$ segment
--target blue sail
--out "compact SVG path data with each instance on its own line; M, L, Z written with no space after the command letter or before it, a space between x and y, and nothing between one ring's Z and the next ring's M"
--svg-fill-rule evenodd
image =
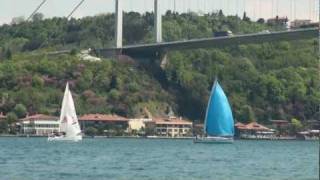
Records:
M210 136L233 136L234 134L234 122L232 112L227 98L223 90L217 81L216 81L213 86L211 92L210 98L208 104L205 121L205 124L204 129L206 134Z

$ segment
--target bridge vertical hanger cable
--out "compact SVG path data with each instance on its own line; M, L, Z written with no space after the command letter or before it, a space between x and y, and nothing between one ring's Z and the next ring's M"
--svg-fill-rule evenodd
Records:
M26 21L29 21L38 11L46 2L48 0L43 0L31 14L27 19Z
M258 0L259 6L259 16L258 14L259 17L257 19L261 18L262 14L261 10L262 12L262 0ZM274 0L270 0L272 1Z
M256 17L256 1L254 1L253 4L252 8L253 6L253 19L257 18Z
M293 17L293 13L292 9L293 5L293 0L290 0L290 21L292 21Z
M279 16L279 0L276 0L276 15Z
M246 12L247 10L247 2L246 1L248 0L244 0L243 3L243 8L244 12L242 13L248 13Z
M77 5L71 12L70 14L69 12L69 15L67 17L68 20L78 8L82 5L85 0L81 0L81 2L77 4Z
M272 18L275 17L274 14L274 0L271 0L271 14Z
M312 17L312 5L311 7L312 0L309 0L309 18L311 21Z
M294 0L294 20L296 20L296 10L297 12L296 4L296 0Z
M239 16L239 0L236 0L235 7L236 12L236 16Z

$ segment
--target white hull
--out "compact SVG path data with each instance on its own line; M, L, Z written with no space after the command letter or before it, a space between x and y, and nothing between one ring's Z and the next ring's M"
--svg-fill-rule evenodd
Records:
M233 143L234 139L233 141L233 137L217 137L209 136L207 137L195 137L194 142L195 143L205 143L209 144L211 143L215 144L224 143L222 144L226 143L228 144Z
M82 136L71 137L59 136L55 136L51 137L48 137L48 141L73 141L75 142L80 141L82 140Z

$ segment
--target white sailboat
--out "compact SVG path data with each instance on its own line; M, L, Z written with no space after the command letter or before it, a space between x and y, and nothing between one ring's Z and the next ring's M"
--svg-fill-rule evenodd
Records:
M70 92L68 83L67 83L62 103L59 122L59 133L48 137L48 141L78 141L82 140L82 136L75 108L74 103L71 92Z

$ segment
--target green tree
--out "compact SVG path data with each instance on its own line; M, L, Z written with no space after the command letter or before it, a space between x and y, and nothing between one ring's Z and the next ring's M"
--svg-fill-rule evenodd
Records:
M93 136L97 135L98 131L96 128L93 127L89 127L85 129L85 134L89 136Z
M17 116L18 118L22 118L26 116L27 112L27 111L26 107L22 104L17 104L14 108L14 112Z
M10 124L17 122L18 118L16 114L13 112L9 112L7 115L7 122Z
M33 23L34 22L38 22L42 20L43 20L44 16L42 13L35 13L32 18Z
M291 124L292 128L291 129L291 133L294 134L302 130L303 126L301 122L302 121L300 121L297 119L293 118L292 120L291 118Z
M6 59L11 60L12 58L12 53L10 49L8 49L10 48L6 49L5 53L5 57Z
M243 112L243 116L242 114L243 118L243 121L250 123L251 122L255 122L256 120L255 114L251 107L251 106L248 105L244 107Z

